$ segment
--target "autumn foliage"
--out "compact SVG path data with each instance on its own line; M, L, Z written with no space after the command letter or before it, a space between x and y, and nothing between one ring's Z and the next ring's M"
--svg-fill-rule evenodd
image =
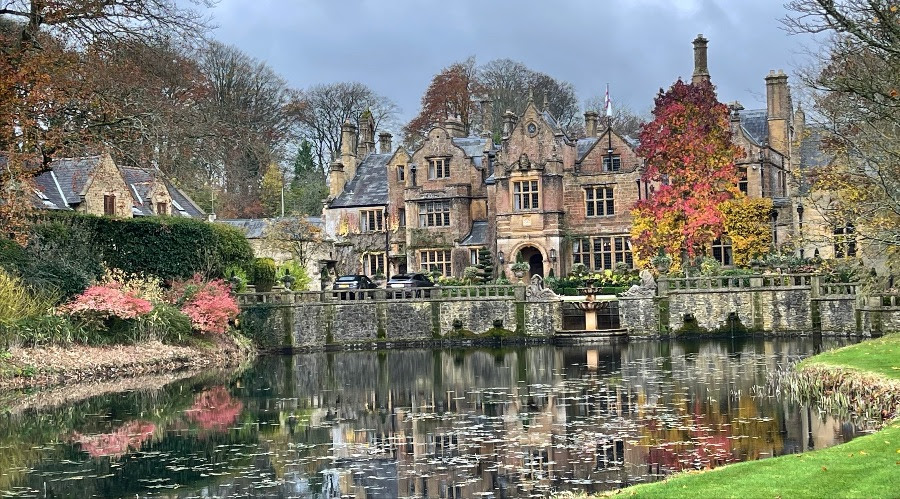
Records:
M770 251L772 244L772 229L769 222L773 204L770 198L750 198L743 196L726 202L718 207L723 214L726 232L731 242L734 264L740 266L747 265L751 259L761 257Z
M76 297L70 302L59 308L63 312L76 315L91 315L102 319L106 319L114 317L122 319L133 319L149 313L153 307L149 301L138 297L132 293L123 291L118 283L110 283L110 284L90 286L81 294Z
M204 430L211 430L222 431L233 425L240 415L243 408L242 402L233 398L229 392L222 386L217 386L196 395L192 407L186 411L186 415L189 420L196 423Z
M181 311L190 318L193 329L202 333L223 334L227 331L228 324L238 316L239 310L237 303L231 293L229 285L224 280L213 280L205 283L200 275L195 275L191 280L173 283L169 296L169 301L176 306L180 306Z
M633 213L632 240L639 260L649 260L662 249L673 258L673 267L677 268L683 252L691 257L704 253L711 243L725 232L725 219L719 205L739 195L737 186L739 175L733 161L742 154L741 149L732 143L727 106L717 101L713 86L707 82L687 84L679 80L667 91L656 96L652 121L643 126L638 154L645 158L646 168L641 180L658 185L650 198L636 203Z
M111 457L115 458L122 457L130 451L140 450L142 443L151 438L156 430L156 426L153 422L141 421L132 421L122 425L114 431L107 433L88 435L73 433L72 441L79 443L82 451L95 458L102 457Z

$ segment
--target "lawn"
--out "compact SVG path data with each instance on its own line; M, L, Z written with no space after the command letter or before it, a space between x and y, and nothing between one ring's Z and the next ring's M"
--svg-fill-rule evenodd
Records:
M879 432L861 437L841 445L817 451L736 464L705 472L679 474L665 481L626 488L611 494L640 498L811 498L830 497L875 498L900 497L900 420L896 419ZM800 366L833 366L900 380L900 333L886 336L821 354L802 362Z
M817 364L825 364L878 374L891 379L900 379L900 333L894 333L880 338L868 340L857 344L829 351L810 358L800 363L799 367Z

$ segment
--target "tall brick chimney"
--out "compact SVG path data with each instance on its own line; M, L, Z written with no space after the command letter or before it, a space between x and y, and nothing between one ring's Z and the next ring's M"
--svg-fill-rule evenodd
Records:
M597 137L598 133L598 113L594 111L588 111L584 113L586 136L589 137Z
M482 131L481 133L482 137L488 138L493 136L493 101L489 98L485 98L480 101L482 117Z
M692 84L696 84L703 81L710 82L707 59L707 47L708 41L702 34L698 34L697 38L693 39L694 53L694 71L692 77Z
M356 172L357 158L357 136L356 134L357 130L356 126L347 118L341 128L341 141L340 160L339 162L342 166L343 173L346 179L352 179ZM343 189L343 184L340 188Z
M787 81L788 77L780 68L777 72L771 71L766 77L767 117L768 121L769 141L770 146L783 154L788 153L790 119L792 112L791 96Z
M381 154L390 154L392 149L392 135L387 132L380 132L379 135L379 146Z

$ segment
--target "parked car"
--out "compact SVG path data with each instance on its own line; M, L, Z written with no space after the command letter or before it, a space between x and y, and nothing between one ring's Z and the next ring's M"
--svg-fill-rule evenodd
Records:
M391 277L388 281L386 285L389 297L431 297L431 289L409 289L412 288L431 288L436 285L422 273L409 273L405 274L398 274ZM402 289L407 291L397 291Z
M364 275L346 275L337 277L332 288L336 290L346 291L333 294L341 299L356 299L357 294L356 291L371 289L377 289L378 286L368 277ZM364 296L360 296L362 299Z

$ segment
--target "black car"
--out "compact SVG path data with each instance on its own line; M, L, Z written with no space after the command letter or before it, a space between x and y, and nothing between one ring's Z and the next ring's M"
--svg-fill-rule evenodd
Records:
M370 289L377 289L378 286L368 277L364 275L345 275L337 278L333 286L334 290L346 291L350 293L333 293L338 297L342 299L355 299L357 294L350 291L358 291ZM360 298L364 298L361 294Z
M386 284L389 296L394 297L409 296L423 297L423 290L407 291L392 291L397 290L413 288L430 288L436 285L422 273L408 273L406 274L398 274L391 277ZM424 290L424 297L430 297L431 290Z

